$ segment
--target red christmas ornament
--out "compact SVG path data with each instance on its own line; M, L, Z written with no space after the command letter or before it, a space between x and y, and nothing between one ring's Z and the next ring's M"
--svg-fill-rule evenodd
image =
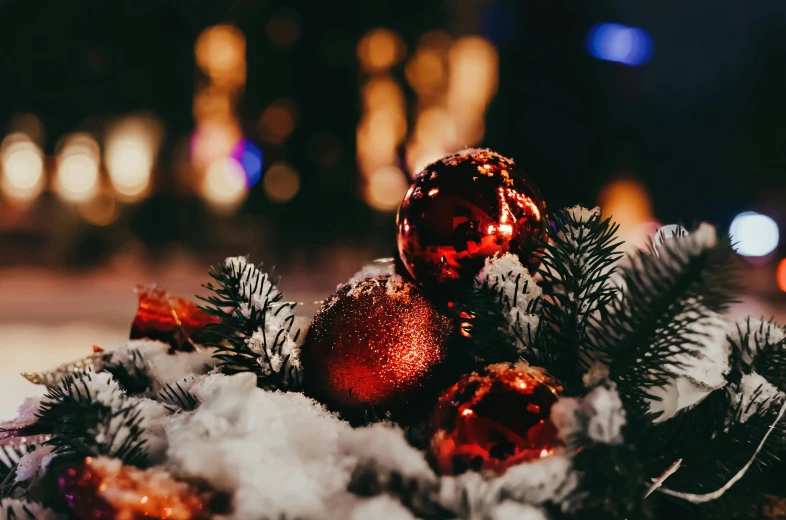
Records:
M130 339L146 338L159 340L170 344L175 350L188 351L194 350L194 344L199 342L199 335L207 324L218 323L218 319L203 312L194 304L187 300L172 296L161 288L154 286L138 286L139 302L137 313L131 327Z
M162 470L153 468L146 470L124 465L117 459L87 457L83 462L67 468L58 479L58 487L75 517L85 520L134 520L142 518L176 520L205 520L211 517L209 512L204 510L202 500L191 487L184 483L175 481L169 474Z
M430 289L438 287L445 289L462 282L467 283L479 272L488 257L509 252L517 255L523 264L536 271L540 261L536 239L546 240L546 226L545 205L531 182L512 160L490 150L470 149L443 158L425 168L415 179L400 205L397 217L397 238L399 254L406 268L415 280Z
M379 407L385 409L397 408L407 403L432 380L436 367L446 358L446 340L453 328L452 321L438 312L434 305L424 298L416 286L398 276L381 276L341 287L331 296L315 316L301 350L304 377L317 397L332 405L344 408Z
M510 467L519 463L546 457L562 444L555 427L549 418L551 406L556 402L562 389L561 385L543 371L522 362L515 364L502 363L487 366L481 374L474 372L464 377L440 397L430 423L431 453L439 471L444 475L453 475L469 470L481 470L502 474Z

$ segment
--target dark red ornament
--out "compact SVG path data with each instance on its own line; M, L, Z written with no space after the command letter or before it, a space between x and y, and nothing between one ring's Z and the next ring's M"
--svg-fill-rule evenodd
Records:
M555 427L549 418L551 406L556 402L562 389L561 385L542 370L521 362L516 364L505 363L490 365L481 373L474 372L464 377L440 397L429 425L431 454L440 473L444 475L454 475L468 470L487 471L500 475L510 467L519 463L546 457L562 444Z
M328 404L341 408L357 409L371 407L386 409L399 408L406 404L432 381L436 369L446 358L446 341L453 328L452 320L440 313L432 303L424 298L417 287L399 276L381 276L341 287L329 298L315 316L301 350L304 379L310 387L309 391Z
M154 286L138 286L139 306L131 328L130 339L146 338L159 340L170 344L174 350L189 351L195 350L194 344L199 342L199 336L207 324L218 323L218 319L205 313L190 301L170 295L164 289Z
M448 289L469 282L479 271L488 257L509 252L517 255L523 264L535 272L540 262L536 239L546 240L546 226L545 205L533 184L512 160L490 150L482 149L470 149L443 158L425 168L415 179L401 203L397 217L397 237L399 254L406 268L415 280L429 289L439 288Z

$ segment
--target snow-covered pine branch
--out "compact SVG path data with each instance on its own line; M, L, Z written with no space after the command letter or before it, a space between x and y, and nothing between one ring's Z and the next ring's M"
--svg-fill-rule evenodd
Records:
M725 324L718 316L726 310L735 288L729 243L725 241L719 244L713 226L703 224L687 237L671 239L663 243L657 256L642 252L630 258L629 266L620 267L625 289L622 298L612 300L605 315L591 317L592 329L590 335L592 358L609 366L611 380L616 381L630 418L638 421L648 415L650 401L664 397L658 393L680 377L688 377L702 387L703 394L725 384L724 376L728 371L728 354L725 344Z
M549 241L545 244L540 273L543 279L544 295L541 305L540 326L536 336L535 346L540 356L540 364L561 380L570 393L583 389L582 377L592 363L586 351L589 347L588 330L591 317L604 315L606 306L616 297L616 289L609 281L614 271L614 266L621 256L617 249L621 243L616 236L618 226L609 219L603 219L599 208L587 209L580 206L575 206L555 213L552 217L554 225L548 229Z
M206 344L216 348L215 356L219 361L218 366L223 373L251 372L257 375L258 386L271 389L292 390L299 388L301 380L299 350L305 335L295 326L294 303L284 301L275 281L244 257L230 257L223 263L213 267L209 273L216 281L205 286L213 294L203 299L207 304L202 310L220 319L221 323L208 325L205 332Z
M56 453L73 453L83 456L94 456L105 455L120 459L127 464L143 467L161 460L166 449L166 441L160 426L167 415L167 409L158 402L143 398L128 397L109 373L80 372L63 378L58 386L49 388L40 405L36 426L40 432L53 435L47 444L54 446Z

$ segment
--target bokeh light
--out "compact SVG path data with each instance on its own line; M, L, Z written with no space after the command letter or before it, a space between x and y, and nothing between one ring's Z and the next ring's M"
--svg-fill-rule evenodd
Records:
M274 102L265 109L261 115L258 122L258 132L259 138L269 143L278 145L284 142L291 134L294 130L296 125L296 106L291 100L283 99Z
M779 262L776 273L776 277L778 286L781 291L786 292L786 257Z
M285 12L277 15L270 19L266 26L266 31L269 39L276 45L282 47L290 47L300 38L301 32L300 21L297 15L294 13Z
M404 44L400 37L395 33L387 29L381 28L370 30L359 42L357 48L357 52L362 68L368 72L383 71L388 69L402 59L406 51Z
M657 223L652 213L651 199L645 187L639 181L629 178L619 178L606 185L599 194L599 203L604 215L611 218L620 225L618 235L624 242L622 250L626 252L647 246L661 225Z
M57 167L55 187L59 195L66 200L73 202L80 202L88 200L96 194L99 186L99 147L97 141L87 134L74 134L65 138L57 160Z
M619 24L607 23L593 26L588 33L586 41L587 50L594 57L602 60L620 63L632 66L636 66L646 63L651 57L653 50L653 44L651 36L644 30Z
M263 182L263 187L266 195L271 201L282 204L292 200L298 192L300 188L300 178L297 172L291 168L288 164L281 162L277 162L271 166L265 174Z
M261 150L250 142L246 140L241 140L232 153L232 157L241 164L244 170L246 178L246 188L252 187L259 181L263 164L263 158Z
M98 195L85 203L79 205L79 212L86 221L97 226L107 226L114 222L118 216L118 210L115 198L110 193L104 193Z
M216 85L228 88L236 87L245 83L246 77L246 64L245 60L246 44L245 37L239 29L230 25L216 25L206 28L197 38L195 46L195 56L198 65L205 74L210 77L211 81Z
M10 198L22 201L28 201L33 199L42 191L44 184L44 164L42 151L26 134L15 133L6 137L0 149L0 176L3 193Z
M202 185L202 194L205 199L212 207L220 212L227 212L237 208L247 195L246 186L246 174L241 163L231 157L215 159L208 167L204 175Z
M776 223L771 217L754 212L744 212L735 217L729 229L729 233L738 253L743 256L756 257L766 256L776 249L779 241L779 231Z
M104 159L111 183L118 194L127 199L135 199L142 195L149 188L152 172L157 155L160 137L160 128L156 122L150 118L138 117L128 117L114 124L109 130L106 137Z
M371 173L367 180L365 191L365 197L368 204L375 209L382 211L392 211L397 209L408 187L407 178L404 173L400 168L393 166L387 166L379 169Z
M229 156L242 137L241 132L236 122L223 123L215 121L207 121L199 124L191 140L191 154L192 162L198 169L202 169L216 160Z

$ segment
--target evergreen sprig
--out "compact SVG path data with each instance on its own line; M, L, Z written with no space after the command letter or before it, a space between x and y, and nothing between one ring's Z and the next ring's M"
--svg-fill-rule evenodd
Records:
M45 443L55 447L55 453L66 454L76 454L80 456L108 456L120 459L125 463L139 467L146 467L149 461L145 449L144 428L141 408L121 395L116 396L118 400L116 407L96 399L89 385L96 375L91 372L82 372L63 377L59 385L48 389L37 414L37 425L44 431L53 436Z
M590 317L592 329L588 335L592 350L591 356L609 366L611 378L617 382L630 420L636 420L648 415L648 400L653 399L652 390L667 385L674 377L674 370L681 367L680 357L686 354L701 353L706 335L697 324L725 311L732 300L737 287L732 260L732 251L728 240L715 244L713 230L705 230L680 239L669 239L661 245L659 257L642 252L632 257L629 265L621 269L624 290L623 297L612 299L604 312ZM714 240L704 243L708 238L705 234L712 231Z
M782 391L786 391L786 328L780 326L773 320L753 320L749 317L744 322L736 324L736 334L729 336L733 364L740 373L749 373L753 371L759 374Z
M218 318L220 322L206 326L204 345L216 348L214 356L219 359L218 368L224 373L252 372L257 375L258 386L268 389L295 390L300 386L299 363L293 362L292 355L285 352L284 347L288 340L297 341L300 331L292 331L294 316L291 312L296 304L282 301L284 295L278 290L276 281L258 267L241 259L233 259L224 263L213 266L209 272L215 282L204 285L212 294L207 297L199 297L208 304L200 307L205 312ZM252 349L249 343L254 335L261 339L258 349ZM273 332L268 325L271 320L280 320L280 326Z
M544 285L544 297L540 305L541 311L540 325L536 335L535 348L539 357L539 363L563 381L568 393L578 393L583 388L581 381L590 364L588 333L591 317L596 314L605 315L605 309L614 298L616 290L610 283L615 263L622 257L618 250L621 244L616 235L619 226L609 218L603 219L598 210L586 210L576 207L562 210L552 215L553 225L548 231L548 242L543 244L544 250L540 271Z
M162 403L170 413L175 413L179 411L193 411L199 406L200 402L192 393L182 388L179 382L172 384L168 384L158 393L158 401Z

